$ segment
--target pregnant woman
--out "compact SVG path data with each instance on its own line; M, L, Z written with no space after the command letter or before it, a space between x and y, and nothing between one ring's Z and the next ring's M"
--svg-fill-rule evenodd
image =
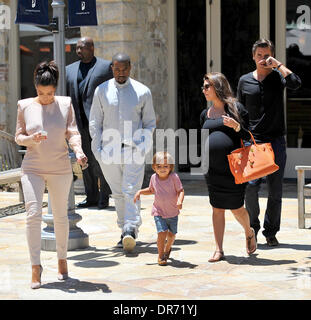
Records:
M223 241L225 226L225 210L230 209L234 216L244 229L246 238L246 249L248 254L252 254L257 248L254 230L250 226L250 222L248 213L244 206L245 184L235 184L234 178L230 170L227 156L232 151L240 147L240 139L247 139L250 137L247 130L248 124L248 113L244 108L234 97L229 83L224 75L220 73L214 72L205 75L202 90L205 96L206 100L211 102L211 107L201 113L200 120L202 129L208 129L209 132L205 157L208 157L209 163L208 171L205 175L208 187L210 203L213 209L213 225L216 244L216 250L208 262L216 262L224 259Z

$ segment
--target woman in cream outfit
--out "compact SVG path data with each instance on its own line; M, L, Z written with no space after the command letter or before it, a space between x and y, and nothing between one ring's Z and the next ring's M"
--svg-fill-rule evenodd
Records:
M18 111L15 140L17 144L27 147L27 151L22 163L22 182L27 215L26 230L32 268L32 277L31 288L36 289L41 286L41 280L42 268L40 259L41 239L42 201L45 187L45 183L47 183L54 219L54 223L58 261L58 279L63 280L68 277L67 260L67 247L69 231L69 225L67 213L68 198L73 176L66 140L75 154L79 164L85 167L87 159L81 148L81 138L77 128L73 108L69 97L55 96L59 75L57 64L53 62L41 62L36 68L34 74L34 82L38 97L25 99L18 102Z

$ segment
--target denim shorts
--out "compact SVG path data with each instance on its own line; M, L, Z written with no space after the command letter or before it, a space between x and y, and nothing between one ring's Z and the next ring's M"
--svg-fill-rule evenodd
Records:
M154 218L158 234L160 232L164 232L168 230L172 233L175 234L177 234L177 230L178 216L176 216L172 218L163 218L160 216L154 216Z

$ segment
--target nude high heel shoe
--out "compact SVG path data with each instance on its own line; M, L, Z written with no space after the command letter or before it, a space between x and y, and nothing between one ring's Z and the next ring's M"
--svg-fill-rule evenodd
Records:
M32 268L32 276L31 289L39 289L41 286L41 277L43 270L43 269L41 265L33 265ZM38 279L39 277L39 281Z
M67 263L66 259L62 259L58 260L58 280L64 280L68 279L68 270Z

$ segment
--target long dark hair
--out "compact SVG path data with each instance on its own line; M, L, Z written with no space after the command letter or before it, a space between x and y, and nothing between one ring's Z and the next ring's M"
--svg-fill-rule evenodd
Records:
M40 63L36 66L36 67L34 71L34 84L36 88L38 85L47 86L51 85L55 88L57 87L59 76L59 72L58 67L54 61L50 61L50 62L45 61Z
M219 100L221 100L225 105L225 109L227 105L227 109L228 114L241 124L242 120L241 117L237 108L237 99L234 97L233 92L229 83L227 79L222 73L218 72L212 72L205 75L203 79L205 81L207 80L212 85Z

